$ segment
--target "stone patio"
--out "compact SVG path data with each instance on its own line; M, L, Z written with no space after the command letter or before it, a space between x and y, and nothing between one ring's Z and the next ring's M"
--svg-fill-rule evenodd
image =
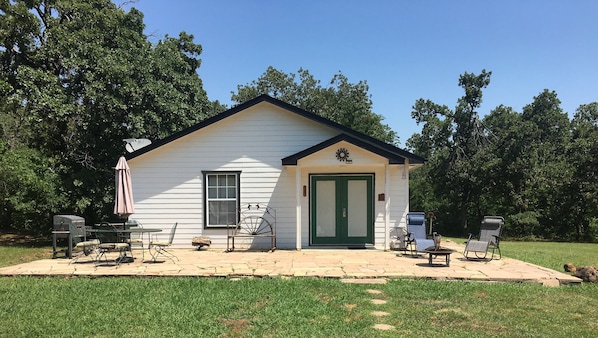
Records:
M142 262L140 253L136 252L136 260L132 263L124 263L119 266L111 265L96 265L83 257L76 263L71 264L70 259L45 259L8 267L0 268L0 276L88 276L92 277L107 276L181 276L234 278L239 277L260 277L264 278L287 277L309 277L351 279L389 279L416 278L436 280L458 280L488 282L532 282L550 286L581 283L580 279L567 274L513 259L505 258L488 261L469 261L462 256L463 246L449 241L443 241L442 245L457 251L451 256L450 267L444 265L444 256L434 260L433 266L428 265L428 255L413 256L395 251L384 251L372 249L305 249L300 251L290 250L277 250L273 252L248 252L244 251L226 252L214 249L207 250L183 249L173 250L179 259L174 263L169 260L154 263Z

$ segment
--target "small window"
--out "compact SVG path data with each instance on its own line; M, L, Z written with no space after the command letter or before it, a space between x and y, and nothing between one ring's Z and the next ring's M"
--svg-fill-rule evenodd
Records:
M224 227L229 224L237 224L237 209L239 205L239 172L212 172L210 173L204 173L206 191L205 193L206 227Z

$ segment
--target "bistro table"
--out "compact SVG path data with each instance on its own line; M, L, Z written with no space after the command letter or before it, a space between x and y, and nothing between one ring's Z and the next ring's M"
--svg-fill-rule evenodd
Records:
M148 233L148 244L151 233L162 232L162 229L156 228L143 228L139 227L127 228L120 228L114 227L110 228L105 226L101 228L96 228L86 230L90 233L101 234L116 234L118 239L118 235L129 234L139 234ZM118 258L121 262L131 262L135 259L132 257L132 251L130 243L129 243L127 251L131 251L131 255L130 257L126 255L126 251L123 256ZM120 225L121 223L117 223Z
M448 248L442 247L435 248L437 247L433 246L425 249L424 250L425 253L428 253L429 257L428 258L428 262L430 266L433 266L432 260L434 255L435 256L445 256L446 264L446 266L450 266L450 255L456 251Z

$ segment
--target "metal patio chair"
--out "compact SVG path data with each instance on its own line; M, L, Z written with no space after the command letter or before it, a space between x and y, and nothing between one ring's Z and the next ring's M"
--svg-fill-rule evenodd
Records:
M140 250L142 254L142 262L144 259L145 243L143 240L143 232L132 232L126 240L130 247L131 255L133 255L133 250ZM127 225L129 228L134 227L139 229L143 228L142 224L138 221L134 220L127 221Z
M503 224L504 226L504 218L500 216L485 216L481 223L479 236L475 237L473 234L469 234L464 253L465 258L470 259L486 259L489 251L491 251L490 260L494 259L495 251L498 251L498 259L503 258L500 249L500 240Z
M98 228L104 231L96 233L99 240L98 251L96 262L96 265L103 265L108 263L108 259L107 254L113 252L117 252L119 256L115 259L115 263L118 268L122 262L127 261L127 251L129 251L130 247L129 243L119 241L120 237L116 228L112 223L102 222Z
M178 223L175 223L171 229L168 241L162 241L154 240L150 241L148 248L149 253L152 257L152 262L156 263L158 256L161 255L170 259L174 262L174 259L178 260L178 257L171 252L166 249L173 245L172 244ZM153 248L153 253L152 251Z
M68 264L73 264L78 263L79 259L84 256L90 256L90 261L97 261L99 254L99 249L100 241L97 239L90 239L77 243L73 249L78 252L77 256L72 259Z

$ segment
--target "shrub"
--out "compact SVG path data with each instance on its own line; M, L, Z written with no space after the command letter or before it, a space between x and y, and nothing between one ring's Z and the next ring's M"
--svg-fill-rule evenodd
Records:
M51 217L65 201L59 190L60 186L60 176L52 170L52 161L35 150L24 147L14 149L10 149L4 142L0 142L0 183L0 227L13 229L30 233L44 234L50 231Z

